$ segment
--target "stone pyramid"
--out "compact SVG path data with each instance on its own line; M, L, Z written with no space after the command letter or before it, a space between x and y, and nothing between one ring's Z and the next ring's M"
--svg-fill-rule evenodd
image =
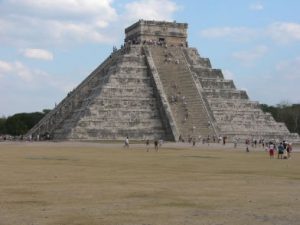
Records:
M285 124L276 122L271 115L262 111L257 102L250 101L245 91L237 90L232 80L225 80L221 70L212 68L209 59L201 57L195 48L189 48L187 44L187 23L150 21L141 20L124 30L126 35L124 46L118 50L114 50L112 54L48 114L36 125L26 135L38 135L49 134L51 138L58 140L122 140L127 136L131 139L141 140L150 139L162 139L176 142L180 138L185 139L212 136L226 136L230 138L254 138L298 140L299 136L289 132Z

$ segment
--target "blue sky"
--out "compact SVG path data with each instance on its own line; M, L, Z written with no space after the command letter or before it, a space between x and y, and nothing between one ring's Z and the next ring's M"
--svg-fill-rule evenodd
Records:
M300 103L300 93L299 89L300 79L300 1L296 0L239 0L102 0L0 0L0 116L7 116L20 112L32 112L52 108L58 103L109 55L114 45L119 47L122 43L124 38L124 28L141 19L147 19L185 22L189 24L188 35L189 46L197 48L201 56L210 58L213 67L221 69L227 79L233 79L236 85L240 89L246 90L251 100L274 105L284 101L292 103Z

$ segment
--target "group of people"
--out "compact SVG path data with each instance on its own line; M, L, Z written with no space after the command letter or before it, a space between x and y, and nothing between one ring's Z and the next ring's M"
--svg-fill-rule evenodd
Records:
M180 62L180 60L169 51L165 50L164 53L164 58L165 56L164 62L167 63L172 63L179 64Z
M291 156L292 148L292 144L290 143L285 142L287 141L282 141L277 145L273 142L269 142L266 146L266 151L270 152L269 153L270 159L274 158L275 152L277 152L277 158L280 159L289 159Z
M51 140L52 136L48 133L44 133L42 134L37 134L33 135L31 134L27 136L25 135L11 136L13 135L0 135L0 141L30 141L28 142L37 141L44 141Z
M149 45L165 47L166 47L167 49L168 45L165 39L151 39L140 41L142 40L136 39L130 39L126 41L125 40L125 45ZM179 43L172 43L171 42L170 47L176 46L181 47L188 47L188 42L183 42Z
M185 95L182 94L181 91L178 90L178 86L174 81L171 85L171 89L173 94L170 96L169 100L171 104L177 105L178 109L183 110L184 114L183 113L183 118L182 123L184 123L188 120L189 116L189 111L187 101ZM181 102L182 104L179 103Z
M269 151L270 158L274 158L275 153L277 152L277 158L280 159L289 159L291 156L292 148L292 144L287 142L288 141L283 141L278 144L277 145L275 141L265 142L260 140L258 143L262 145L268 153ZM222 137L218 137L214 136L212 138L213 142L218 143L225 145L226 143L227 138L226 136ZM250 141L250 139L246 139L245 142L246 148L246 152L250 152L250 146L254 147L255 146L256 148L257 143L254 143L257 141ZM157 139L153 140L154 148L158 153L160 147L164 144L162 139L159 140ZM194 147L196 144L196 138L193 137L189 135L187 138L187 142L192 144ZM209 146L210 140L210 135L206 138L201 138L199 135L199 141L200 143L202 139L202 144L208 143ZM150 141L148 138L145 143L147 152L150 150ZM124 148L129 148L129 139L127 136L124 143ZM240 140L236 138L233 139L234 148L236 148L237 144ZM179 142L185 142L185 139L181 136L183 135L179 135Z
M217 143L223 143L221 144L226 145L227 140L227 136L220 136L218 137L214 135L212 136L208 135L207 137L202 137L200 134L198 137L198 140L196 140L197 138L193 137L190 135L188 135L186 139L180 134L179 137L178 141L180 142L184 142L193 143L193 145L194 147L197 141L200 143L204 144ZM195 130L196 128L195 126L191 129Z
M156 138L153 142L154 146L154 148L156 151L157 152L159 151L159 147L162 147L163 143L163 140L162 139L158 140ZM130 138L126 137L124 143L124 148L129 148L129 139ZM146 149L148 153L150 150L150 141L148 138L145 143L146 145Z
M157 152L159 151L159 147L161 147L163 143L163 140L162 139L158 140L156 138L153 142L154 146L154 148L156 151ZM148 139L146 140L146 144L147 152L151 151L150 150L150 140Z

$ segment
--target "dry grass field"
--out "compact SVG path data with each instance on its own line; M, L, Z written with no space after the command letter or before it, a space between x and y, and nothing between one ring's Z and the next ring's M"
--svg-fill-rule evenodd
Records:
M73 143L2 143L0 145L0 225L187 225L235 225L233 224L300 225L300 153L294 152L291 159L287 160L269 159L268 155L262 150L253 151L246 153L244 149L233 149L220 146L204 146L193 148L189 146L177 146L173 144L166 144L158 153L153 150L146 152L143 145L133 145L127 150L123 149L121 144Z

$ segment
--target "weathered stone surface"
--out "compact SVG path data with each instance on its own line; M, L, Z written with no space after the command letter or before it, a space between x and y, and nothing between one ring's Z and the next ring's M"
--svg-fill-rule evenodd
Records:
M257 102L250 101L246 92L242 90L237 90L232 80L225 80L221 70L212 68L209 59L201 57L196 49L187 47L186 36L187 24L150 21L141 20L127 29L124 47L114 52L55 108L48 114L34 127L27 133L33 135L49 133L54 139L83 140L99 140L106 139L123 140L127 135L131 139L158 139L173 140L192 138L223 135L232 138L237 137L242 139L254 138L299 140L299 135L290 133L284 124L276 122L271 115L262 111Z
M250 101L246 92L241 90L237 90L232 80L231 81L225 80L221 70L212 69L210 64L206 65L202 63L205 59L201 58L196 49L188 49L185 50L191 70L195 73L195 77L199 80L203 88L202 92L205 97L207 105L214 118L216 126L220 135L222 135L234 138L234 137L243 139L250 138L278 139L282 140L283 139L293 141L299 141L299 137L298 134L291 134L283 123L277 123L269 113L264 113L260 108L257 102Z
M152 44L160 42L168 43L170 45L179 45L186 46L187 30L188 24L184 23L169 22L161 21L149 21L141 20L136 23L125 29L125 42L128 42L136 44L142 44L148 42L152 43Z

